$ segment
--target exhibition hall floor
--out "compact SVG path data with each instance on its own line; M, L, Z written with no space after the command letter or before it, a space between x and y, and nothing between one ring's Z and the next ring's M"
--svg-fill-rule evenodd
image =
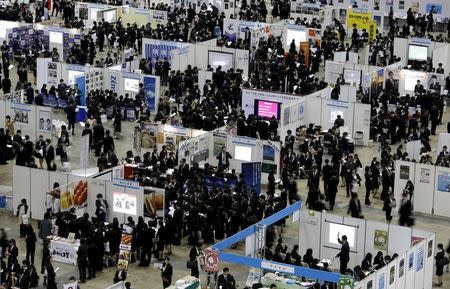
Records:
M130 266L128 279L136 289L145 289L163 288L159 271L151 265L149 268L139 267L135 263ZM416 215L416 228L436 233L436 240L446 246L450 236L450 222L449 218L443 218L426 215ZM188 258L190 248L187 244L187 240L183 239L182 246L174 247L171 262L174 268L173 281L190 274L190 270L186 269L186 262ZM19 255L19 260L23 260L25 256L25 248L24 239L20 239L18 231L19 223L17 218L4 214L0 214L0 227L6 228L8 237L18 239ZM125 121L122 124L122 138L115 141L117 155L120 160L128 150L133 150L132 145L134 127L137 123ZM81 284L81 289L90 288L105 288L112 284L115 269L109 268L97 274L97 279L89 280L85 284ZM371 208L363 205L362 212L366 219L375 220L381 222L386 222L381 201L373 199ZM11 161L8 165L0 166L0 194L10 194L12 183L12 164L15 162ZM54 268L61 268L57 273L58 288L62 288L62 284L67 282L70 276L78 276L78 270L75 266L54 262ZM79 165L80 138L82 127L77 123L76 128L76 134L71 141L71 164L73 169L77 169ZM380 157L379 144L375 143L373 147L359 147L355 150L364 165L368 164L374 156ZM249 269L231 264L221 263L220 267L228 266L235 277L240 288L245 287L245 283ZM298 224L288 220L284 241L290 249L298 240ZM345 196L345 188L339 187L334 214L346 215L348 200ZM306 188L306 180L298 180L302 200L306 200L307 193ZM443 288L450 288L450 273L445 273ZM41 256L41 250L39 247L36 252L36 262L38 270L40 270ZM432 135L433 160L435 160L437 137ZM55 119L67 120L64 112L54 114ZM104 124L105 129L113 131L111 119ZM90 159L90 166L96 167L96 159L91 152ZM446 112L443 119L445 125L450 119L450 112ZM244 247L242 243L235 251L243 253ZM202 284L206 284L206 274L201 273ZM438 126L438 132L445 132L445 126ZM16 77L16 73L11 71L11 76ZM394 217L393 223L397 222L398 218ZM42 288L42 275L39 288ZM59 156L56 164L60 166ZM56 138L53 138L52 142L56 144ZM364 194L360 188L360 195ZM397 146L392 148L395 152ZM32 224L37 228L37 223ZM13 79L13 84L17 80Z

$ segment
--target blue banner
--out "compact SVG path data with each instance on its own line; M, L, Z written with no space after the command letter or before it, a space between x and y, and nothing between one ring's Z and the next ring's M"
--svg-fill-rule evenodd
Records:
M144 76L143 85L146 100L148 109L151 112L156 112L156 78L147 76Z
M80 75L75 77L75 83L77 84L78 90L79 88L81 93L80 96L80 105L82 106L86 106L86 78L84 75Z
M249 195L253 191L255 191L258 196L261 192L261 172L262 166L260 162L253 162L249 163L242 163L241 167L241 171L244 176L244 180L247 188L247 192Z

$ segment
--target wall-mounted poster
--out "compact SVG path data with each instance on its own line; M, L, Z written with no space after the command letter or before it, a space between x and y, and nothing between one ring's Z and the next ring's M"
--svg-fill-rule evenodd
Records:
M400 260L399 265L399 278L400 278L404 275L404 271L405 259L401 259L403 260Z
M390 268L389 277L389 285L392 285L394 283L395 279L395 266L393 266Z
M263 160L274 161L275 161L275 150L272 146L268 145L263 145Z
M290 108L288 107L287 106L284 110L283 124L285 125L289 123L290 119Z
M423 183L430 183L431 171L430 169L426 168L421 168L420 177L420 182Z
M381 275L378 280L378 289L385 289L385 275L384 273L382 274Z
M420 246L417 252L417 256L416 271L418 272L423 269L424 265L424 246Z
M375 230L374 235L374 248L378 250L387 250L388 246L388 232L383 230Z
M450 192L450 177L449 173L441 171L438 171L438 183L437 187L438 191L442 192L446 192L446 193Z
M400 77L398 69L394 69L390 68L388 69L386 69L386 73L385 86L386 91L398 92L399 86L399 81Z
M409 254L408 263L408 270L411 270L413 268L414 260L414 252L412 252Z
M432 256L433 246L433 240L429 240L428 243L427 258L431 257Z
M12 117L16 123L21 123L28 124L29 122L29 113L30 109L24 108L17 106L11 106L12 116Z
M52 131L52 115L51 111L40 110L39 113L39 131L50 132Z
M144 190L144 217L164 217L164 205L165 193L164 195L165 190L151 187L145 187Z
M405 180L409 180L409 167L410 166L402 165L400 167L400 179Z

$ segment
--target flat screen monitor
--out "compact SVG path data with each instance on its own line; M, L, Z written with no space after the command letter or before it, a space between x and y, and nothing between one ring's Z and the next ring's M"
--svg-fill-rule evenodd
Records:
M61 44L63 44L63 33L61 32L50 31L49 34L49 39L50 43Z
M137 213L137 199L135 195L128 194L119 192L113 192L113 211L118 213L122 213L130 215L136 215Z
M238 160L249 162L251 161L252 151L252 147L249 146L235 145L234 156L235 159Z
M208 51L208 64L214 69L215 69L219 66L220 66L222 67L222 71L227 71L231 68L233 68L233 55L232 53L228 53L213 51Z
M139 92L139 79L128 78L124 78L124 90L127 91L137 93Z
M287 46L291 46L290 45L293 39L297 48L299 48L300 44L300 42L304 42L307 41L307 32L303 30L301 30L287 29Z
M344 69L344 78L346 83L355 83L359 85L361 80L361 72L360 70Z
M349 225L345 225L331 222L325 221L326 230L328 235L326 242L328 246L336 248L340 248L341 244L339 244L338 239L345 235L349 244L350 249L356 249L357 227Z
M409 45L408 60L417 61L426 61L428 56L428 47L426 46L413 45Z
M69 85L73 85L75 82L75 77L79 75L83 75L85 73L82 71L68 70L68 83Z
M268 101L260 100L255 100L255 115L266 118L272 118L273 115L276 119L280 119L280 113L281 103Z

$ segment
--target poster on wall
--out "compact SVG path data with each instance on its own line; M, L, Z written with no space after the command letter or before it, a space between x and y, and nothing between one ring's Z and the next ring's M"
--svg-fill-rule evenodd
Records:
M424 245L420 246L417 252L417 256L416 271L418 272L423 269L424 265Z
M414 252L412 252L409 254L408 261L408 270L411 270L413 268L414 260Z
M305 113L305 103L303 102L299 104L298 109L298 119L300 120L304 119Z
M158 125L147 122L141 122L141 147L147 149L157 148L157 135Z
M72 208L80 209L87 205L87 180L79 180L81 181L71 183L67 185L60 188L60 208L62 212L68 211Z
M11 109L12 117L16 123L28 124L29 122L29 115L30 109L28 108L24 105L14 104L15 105L11 105Z
M144 76L143 85L146 100L148 109L151 112L156 112L156 79L157 78L153 77Z
M378 281L378 287L376 288L381 289L385 289L385 273L382 273L379 278Z
M164 209L165 193L164 195L165 190L163 189L156 188L150 187L145 187L144 190L144 205L143 203L144 209L144 217L154 217L152 218L159 217L164 217Z
M403 165L401 165L400 168L400 179L405 180L409 180L409 166Z
M58 82L57 65L57 63L53 62L48 62L47 67L47 80L48 84L57 84Z
M289 123L290 117L290 107L286 107L284 110L283 124L286 125Z
M423 240L423 238L415 236L412 236L411 239L411 247L412 247L417 244L421 241Z
M275 150L272 146L268 145L263 145L263 160L271 161L275 161Z
M441 192L446 192L446 193L450 192L450 173L442 171L438 171L438 179L437 190Z
M399 265L399 278L400 278L404 275L405 259L401 259L403 260L400 260Z
M390 268L389 277L389 285L392 285L394 283L395 279L395 266L393 266Z
M429 240L428 243L427 254L427 258L430 258L432 256L433 248L433 240Z
M388 232L383 230L375 230L374 235L374 248L378 250L387 250L388 246Z
M39 112L39 131L50 133L51 133L52 129L52 115L51 111L41 110Z
M431 174L431 170L427 168L421 168L420 175L420 182L423 183L430 183Z
M113 192L113 211L115 212L127 214L132 215L136 215L137 211L136 204L136 196L134 195L118 192Z

